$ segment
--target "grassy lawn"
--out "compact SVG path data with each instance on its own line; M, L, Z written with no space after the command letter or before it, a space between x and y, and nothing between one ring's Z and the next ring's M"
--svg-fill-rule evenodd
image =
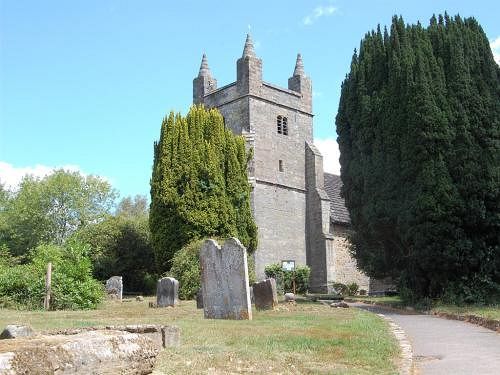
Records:
M500 305L486 306L471 305L469 306L460 306L443 304L438 302L431 310L432 313L446 313L466 316L467 315L473 315L488 319L500 320ZM356 296L354 297L348 297L349 299L363 301L376 302L395 307L405 307L399 296L382 296L378 297L360 296Z
M142 302L132 301L120 303L107 302L100 309L92 311L79 311L31 312L0 309L0 327L13 323L29 324L37 330L74 327L145 323L169 325L174 324L180 327L182 344L179 348L164 350L159 357L155 374L213 374L244 373L291 374L396 374L399 348L385 321L375 315L356 309L335 309L316 303L300 303L295 306L280 304L278 310L262 312L254 311L254 320L248 321L204 320L202 310L197 310L194 301L181 301L181 305L175 308L151 309L148 305L149 298Z
M452 314L463 315L473 315L488 319L500 320L500 305L492 306L464 306L442 305L438 305L432 308L432 312L440 312Z

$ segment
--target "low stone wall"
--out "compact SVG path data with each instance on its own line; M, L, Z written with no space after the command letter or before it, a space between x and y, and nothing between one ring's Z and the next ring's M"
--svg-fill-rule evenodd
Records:
M62 330L28 337L0 340L0 375L35 374L148 374L153 371L156 358L162 347L180 345L180 332L177 327L147 326L112 326L101 328L90 328Z

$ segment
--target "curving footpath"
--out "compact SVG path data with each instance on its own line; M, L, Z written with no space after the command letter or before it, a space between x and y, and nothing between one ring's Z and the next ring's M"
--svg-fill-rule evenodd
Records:
M384 307L359 303L352 303L351 306L356 307L389 317L399 325L406 333L413 347L414 374L423 375L448 374L457 375L461 374L478 375L500 374L500 334L491 330L465 322L445 319L430 315L408 313Z

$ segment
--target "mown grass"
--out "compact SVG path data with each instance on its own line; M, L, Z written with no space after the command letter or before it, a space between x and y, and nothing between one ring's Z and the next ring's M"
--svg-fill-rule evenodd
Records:
M468 305L460 306L448 304L444 304L438 301L430 308L430 313L445 313L463 316L472 315L481 317L487 319L500 320L500 305L492 305L488 306L476 305ZM360 301L365 301L374 303L378 303L398 308L402 308L406 307L405 305L399 296L357 296L353 297L349 297L349 299Z
M197 310L194 301L182 301L179 307L155 309L149 308L148 299L142 302L133 301L123 303L107 302L97 310L87 311L77 311L31 312L0 309L0 327L14 323L28 324L37 330L76 327L145 323L156 324L174 324L181 328L182 345L178 348L164 350L158 357L155 374L237 374L241 373L294 374L397 374L398 346L385 321L373 314L355 309L335 309L316 303L300 303L296 305L280 304L276 311L253 311L253 321L208 320L203 318L203 310Z
M500 305L486 306L479 306L475 305L467 306L458 306L450 305L438 304L430 310L434 313L443 313L454 314L462 316L472 315L481 317L487 319L500 320Z

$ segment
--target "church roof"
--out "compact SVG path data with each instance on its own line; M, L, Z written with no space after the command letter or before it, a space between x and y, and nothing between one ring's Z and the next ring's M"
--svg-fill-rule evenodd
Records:
M340 176L328 173L324 173L324 187L327 194L331 201L330 208L330 216L333 223L339 224L350 225L351 222L349 213L345 205L345 200L341 196L341 190L343 185Z

